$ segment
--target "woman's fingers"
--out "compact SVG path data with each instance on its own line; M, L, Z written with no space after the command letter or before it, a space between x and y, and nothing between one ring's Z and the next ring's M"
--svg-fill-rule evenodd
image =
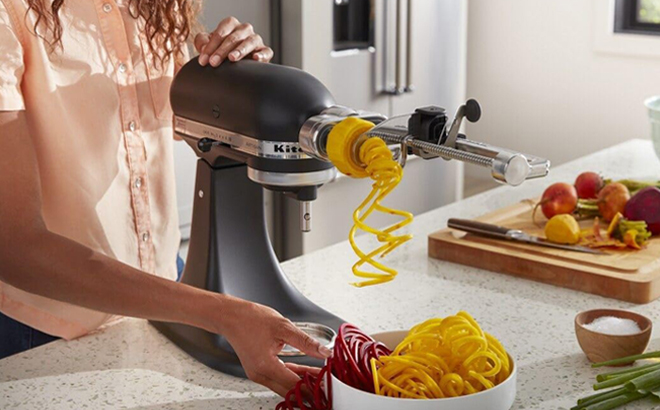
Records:
M249 24L241 24L230 34L226 36L217 49L210 54L210 64L215 67L219 66L228 56L233 51L242 43L254 34L253 27Z
M225 40L241 23L234 17L228 17L220 22L216 29L209 35L210 39L209 40L200 51L199 62L203 67L210 62L211 56Z
M328 358L332 355L332 351L326 347L322 345L316 340L301 330L290 321L288 324L282 328L283 335L282 336L282 341L299 350L306 355L320 359L324 359Z
M284 363L277 359L275 359L254 372L247 371L248 378L257 383L265 386L274 391L278 394L284 397L288 391L292 389L301 378L295 373L287 368Z
M263 40L261 36L257 34L251 34L231 51L229 52L228 57L230 61L235 62L254 52L254 51L261 50L264 46Z
M196 35L194 43L196 50L200 53L198 62L203 66L209 64L215 67L219 66L225 59L235 62L249 56L254 60L262 62L269 62L273 57L273 50L264 45L262 37L255 33L253 28L250 24L244 23L240 23L235 17L228 17L222 21L212 33L203 33Z
M195 36L194 42L194 46L197 52L200 54L208 42L210 41L210 35L207 33L200 33Z
M285 366L296 374L300 376L305 375L303 374L308 373L313 376L318 376L322 369L317 367L313 367L295 364L296 363L285 363Z
M261 62L269 62L273 59L274 54L273 50L269 47L263 47L262 49L256 50L253 52L252 57L255 60Z
M266 387L284 398L288 392L294 387L297 380L289 387L267 377L258 378L257 376L256 380L252 378L249 379L261 385Z
M318 376L322 369L320 368L306 366L289 363L285 363L285 365L288 369L292 371L302 378L306 372L313 376ZM308 403L313 403L313 392L308 389L306 385L302 385L301 388L302 396L306 399Z

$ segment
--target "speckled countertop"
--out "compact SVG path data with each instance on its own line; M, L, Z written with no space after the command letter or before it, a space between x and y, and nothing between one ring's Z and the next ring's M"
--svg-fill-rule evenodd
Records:
M427 235L446 226L448 217L475 217L523 199L539 195L545 186L554 181L572 181L581 170L594 170L613 178L624 177L651 178L660 176L660 164L649 141L634 140L553 169L550 178L529 182L518 188L502 187L417 217L410 230L416 237L388 259L401 272L395 282L371 288L356 289L348 285L354 255L345 242L285 263L284 269L298 288L314 302L369 331L405 329L432 316L443 316L464 309L472 313L486 329L498 336L516 360L519 367L518 395L513 409L569 409L578 397L588 393L595 375L574 339L573 320L576 313L586 309L607 307L630 309L646 315L660 325L658 302L639 306L476 269L440 262L427 257ZM71 342L60 341L0 361L0 408L5 409L272 409L279 400L260 386L213 371L190 358L142 320L125 319L96 333ZM660 349L660 338L655 330L650 348ZM640 403L627 409L653 408L651 403Z

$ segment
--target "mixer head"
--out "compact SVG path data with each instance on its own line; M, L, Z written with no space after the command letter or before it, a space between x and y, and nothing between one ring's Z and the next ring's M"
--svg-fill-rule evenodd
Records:
M298 133L307 119L334 105L334 99L322 83L309 74L297 69L277 65L246 61L235 64L226 63L217 68L200 66L195 58L182 68L174 80L171 90L171 102L175 117L175 132L185 140L199 156L214 167L230 162L247 164L247 172L250 179L268 189L281 192L301 202L301 224L304 230L309 230L311 225L311 201L317 198L317 188L336 178L336 170L331 163L312 158L302 150L298 142Z

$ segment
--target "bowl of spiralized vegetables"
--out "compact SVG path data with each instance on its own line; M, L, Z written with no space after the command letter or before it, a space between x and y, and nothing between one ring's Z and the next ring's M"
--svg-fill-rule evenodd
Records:
M489 389L466 395L433 399L419 399L384 396L366 392L350 386L339 380L336 376L332 375L332 409L337 410L371 409L388 410L510 410L515 400L517 370L510 355L507 355L510 362L511 371L507 378L497 385ZM374 339L388 346L396 346L403 341L408 331L391 331L372 335Z
M430 319L413 327L408 331L397 331L368 335L353 325L345 324L340 327L333 348L333 354L318 375L306 374L278 406L277 410L309 409L322 410L344 410L367 409L392 410L509 410L515 401L517 371L513 359L495 337L483 331L474 318L464 311L453 316Z
M418 325L407 331L395 331L376 334L372 336L375 341L391 349L389 353L369 358L372 386L360 386L340 372L332 372L332 409L337 410L361 409L398 410L509 410L514 403L516 392L516 370L513 360L497 339L482 330L475 320L465 312L460 312L456 315L440 319L431 319Z

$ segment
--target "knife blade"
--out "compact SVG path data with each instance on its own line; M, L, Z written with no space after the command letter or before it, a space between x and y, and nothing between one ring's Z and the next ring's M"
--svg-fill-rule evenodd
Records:
M478 221L450 218L447 225L451 228L478 235L497 239L501 239L558 249L600 255L606 255L608 254L597 249L593 249L583 246L577 245L559 244L547 241L546 239L531 235L520 230L503 227Z

